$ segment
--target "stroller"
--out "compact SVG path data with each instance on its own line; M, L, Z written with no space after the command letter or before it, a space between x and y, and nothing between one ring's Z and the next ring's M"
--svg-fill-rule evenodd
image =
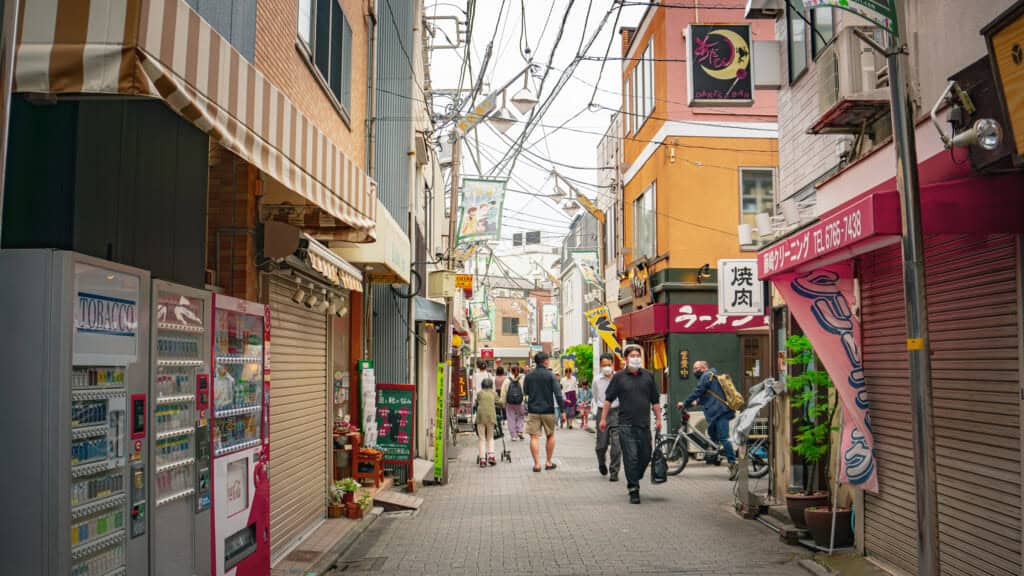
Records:
M505 435L502 428L502 423L506 418L504 409L499 409L497 412L497 420L494 432L495 439L501 438L502 450L500 460L511 464L512 460L511 451L509 450L505 441Z

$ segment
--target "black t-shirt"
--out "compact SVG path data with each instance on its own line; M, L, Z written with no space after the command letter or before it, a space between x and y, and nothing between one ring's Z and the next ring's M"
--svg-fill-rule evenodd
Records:
M605 399L609 402L614 402L617 398L620 403L618 415L620 425L625 425L649 427L651 407L659 402L659 393L656 386L653 374L649 370L641 369L635 375L627 369L618 372L613 376L605 394Z

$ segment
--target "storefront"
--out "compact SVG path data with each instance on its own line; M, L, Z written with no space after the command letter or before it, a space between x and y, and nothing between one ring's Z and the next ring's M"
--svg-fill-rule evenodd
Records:
M271 497L270 518L272 555L279 558L325 518L326 491L333 478L333 429L337 420L349 415L353 366L351 362L352 291L361 291L362 279L360 272L314 239L295 230L299 245L288 255L280 258L268 257L275 264L272 271L263 274L262 296L270 307L273 320L270 426L271 450ZM268 223L270 228L288 225Z
M1024 179L1018 174L988 177L964 172L943 152L922 162L921 213L924 232L934 437L937 480L940 562L944 573L1020 574L1021 570L1020 382L1021 344L1021 233L1024 229ZM843 472L857 490L854 500L863 535L858 544L866 554L907 573L916 573L916 516L911 407L903 288L900 209L894 181L888 179L821 216L818 222L764 248L759 255L760 279L771 280L813 345L841 394L846 386L853 400L842 409ZM870 157L822 186L826 195L879 177ZM836 335L843 337L844 346L835 346ZM892 154L889 147L877 154Z
M447 336L445 330L447 315L447 310L444 304L417 296L414 303L414 315L418 342L416 364L417 385L416 432L414 453L416 457L429 460L434 460L437 417L437 376L438 364L444 361L441 352L444 347Z

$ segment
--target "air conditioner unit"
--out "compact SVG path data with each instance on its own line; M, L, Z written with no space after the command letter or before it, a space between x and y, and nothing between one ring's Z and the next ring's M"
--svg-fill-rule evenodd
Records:
M819 116L808 132L816 134L859 133L865 126L869 126L889 112L888 73L884 56L876 52L855 34L853 30L858 29L870 35L875 34L873 27L847 27L840 31L834 41L825 48L817 60Z
M785 6L785 0L748 0L746 4L745 15L745 19L774 19L781 15Z

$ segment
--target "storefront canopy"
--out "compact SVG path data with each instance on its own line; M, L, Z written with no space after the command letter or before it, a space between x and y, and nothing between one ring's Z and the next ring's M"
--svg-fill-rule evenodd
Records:
M437 302L416 295L414 302L414 318L416 322L438 322L443 323L447 321L447 309L443 303Z
M742 329L763 328L769 325L769 315L730 316L718 315L718 304L667 304L657 303L637 311L631 312L615 318L615 323L619 339L632 339L663 335L670 333L736 333Z
M330 141L291 101L182 0L114 0L86 2L79 0L23 0L13 90L24 93L75 94L113 94L159 98L217 142L346 225L345 240L367 243L375 238L376 185L366 173Z

